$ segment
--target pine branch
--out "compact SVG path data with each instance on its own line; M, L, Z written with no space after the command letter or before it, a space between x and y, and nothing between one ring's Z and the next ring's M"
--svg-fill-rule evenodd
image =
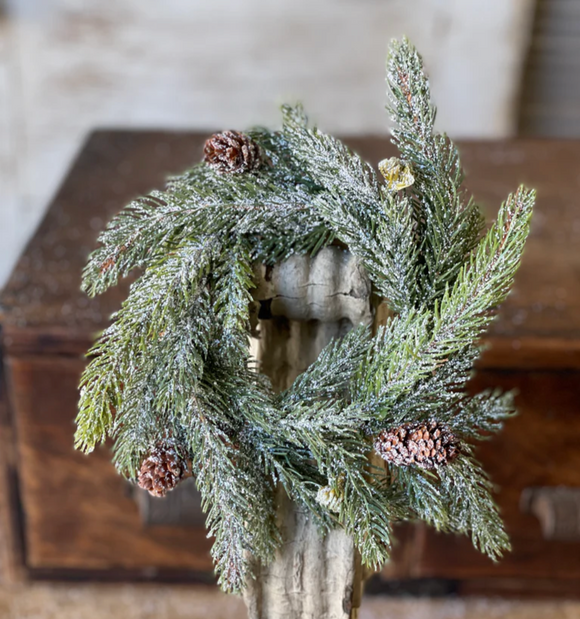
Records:
M220 394L217 402L226 402L221 413L237 424L231 431L237 437L237 441L251 449L264 468L264 473L270 477L273 485L282 483L289 497L307 508L322 529L329 527L329 519L316 501L316 492L324 477L312 462L312 454L301 444L288 440L280 423L281 413L275 405L275 398L270 384L266 377L257 373L249 366L237 365L232 372L231 360L221 355L217 358L213 355L211 361L207 363L204 381Z
M294 155L315 182L325 190L315 197L315 205L333 231L362 261L378 290L386 299L394 311L403 312L412 307L416 301L417 253L415 223L407 200L389 192L380 184L372 167L350 151L342 142L313 128L308 129L301 108L284 107L284 133Z
M378 431L387 426L396 426L403 423L421 420L436 419L440 421L450 421L465 398L465 384L473 374L473 362L479 355L479 347L467 347L433 368L434 369L418 378L412 389L401 393L390 406L387 414L384 418L380 417L374 422L369 422L369 427Z
M316 251L333 240L318 213L311 207L312 197L319 189L299 170L279 171L267 166L260 174L250 177L221 175L200 164L181 175L170 179L166 192L153 191L149 196L133 201L110 222L98 239L100 246L91 255L83 274L83 289L91 296L100 294L134 269L150 264L185 241L198 241L204 237L214 236L229 239L247 236L251 243L253 259L276 261L286 258L294 251Z
M212 553L220 586L230 592L240 592L251 575L251 556L255 557L267 563L271 560L280 539L275 523L275 513L273 501L273 488L253 454L241 446L236 446L226 434L213 426L209 421L212 412L210 403L206 401L204 411L199 412L197 422L192 429L189 437L191 452L193 456L192 468L196 478L196 484L202 495L202 507L207 513L206 525L210 536L214 537Z
M346 398L351 384L367 351L370 340L369 328L360 324L342 338L332 340L321 352L316 360L310 365L308 369L297 377L292 386L279 396L279 405L282 410L286 410L295 403L306 405L337 398Z
M444 346L451 352L462 349L466 345L477 340L495 316L494 311L506 298L511 288L516 271L519 267L525 244L529 231L533 205L535 201L535 192L520 187L516 193L510 196L500 209L496 220L488 232L479 244L467 267L462 267L453 288L447 288L438 308L435 321L436 336L433 347Z
M496 561L507 551L511 549L510 543L497 507L492 496L493 487L488 477L479 464L472 456L468 447L463 445L464 454L446 467L442 467L438 470L441 480L441 488L444 500L449 506L449 526L451 531L470 535L474 545L478 550Z
M251 253L245 243L240 243L230 251L225 261L213 274L214 310L221 327L221 339L223 344L228 352L223 354L239 357L243 363L247 363L248 353L249 309L252 298L250 291L254 286Z
M448 289L432 316L429 312L413 313L392 319L385 327L381 328L372 343L358 379L355 393L384 418L400 397L413 391L418 382L424 380L452 357L468 350L478 339L494 317L494 310L507 296L520 261L528 231L535 194L521 189L502 205L496 221L479 245L467 268L462 268L452 289Z
M450 425L453 429L464 437L479 440L489 439L492 434L500 432L503 427L503 422L516 414L514 403L514 392L503 393L498 390L488 390L471 397L466 397L460 402L459 406L449 418Z
M208 204L200 203L189 204L187 209L182 201L172 199L161 192L154 191L147 197L133 201L109 222L105 231L100 235L98 240L101 246L91 254L89 261L83 272L83 290L91 296L101 294L136 267L142 267L163 256L172 242L179 242L174 236L177 230L182 230Z
M440 489L440 481L436 472L425 470L411 465L411 467L398 467L396 471L394 485L401 488L401 493L405 496L412 514L417 518L434 527L439 531L448 532L450 528L448 505Z
M367 480L368 474L349 472L345 475L344 488L344 497L339 515L339 520L347 533L352 536L355 544L361 555L362 562L366 566L376 570L382 567L389 558L392 544L392 525L401 515L401 510L395 499L394 492L379 488Z
M165 394L167 398L164 407L174 407L179 404L179 393L202 374L203 359L208 349L212 327L209 301L201 285L211 263L212 246L186 243L179 249L165 256L145 272L139 280L132 285L129 296L115 316L113 325L107 329L89 353L93 358L83 373L75 442L77 447L89 453L112 429L112 409L116 410L117 427L123 427L130 433L132 425L121 423L124 410L140 419L138 411L142 404L140 397L150 389L150 380L159 392L157 408L162 408L159 399ZM143 437L127 460L132 463L149 437ZM129 465L120 467L131 472L136 470ZM134 399L127 399L128 394L134 394ZM136 439L131 435L130 442Z
M464 176L457 147L444 135L437 134L434 127L436 111L431 102L429 81L425 74L421 57L407 39L392 42L387 65L387 78L391 118L394 122L393 141L399 149L404 160L411 164L415 182L410 192L415 207L419 238L423 239L421 254L424 261L423 280L423 292L428 306L442 297L447 286L453 284L462 266L477 243L483 224L483 219L476 204L466 196L461 186Z
M376 472L369 465L368 457L369 447L360 430L361 422L359 408L354 405L343 407L337 404L332 408L319 406L303 407L294 410L277 423L277 434L289 443L305 450L309 458L314 460L321 475L327 478L341 476L344 494L337 517L340 524L353 539L365 565L377 569L388 559L391 545L392 522L401 518L406 513L392 490L382 485Z

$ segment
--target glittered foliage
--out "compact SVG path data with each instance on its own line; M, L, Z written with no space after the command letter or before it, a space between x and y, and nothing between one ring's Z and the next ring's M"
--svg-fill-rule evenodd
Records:
M475 457L474 444L501 429L503 421L514 413L511 393L487 392L469 396L465 387L480 351L478 343L511 288L528 233L535 193L520 187L501 206L495 222L486 230L477 204L462 187L463 175L458 150L450 139L434 130L435 112L421 58L407 40L393 42L387 64L388 103L400 156L382 161L377 171L340 141L310 125L301 107L283 106L281 129L215 133L207 141L204 161L168 181L165 189L133 201L108 224L84 271L83 288L89 295L101 294L136 268L140 272L121 308L90 351L90 360L82 378L75 446L87 453L111 436L114 462L122 474L157 494L165 494L190 470L202 495L219 583L228 591L242 590L257 560L267 564L281 541L275 518L275 489L281 484L291 498L308 510L322 532L341 526L351 535L366 565L378 569L389 557L394 522L422 520L439 530L468 534L477 548L496 560L510 547L488 479ZM389 319L373 333L362 324L329 345L287 391L277 394L249 357L250 305L256 264L272 265L297 253L314 254L332 242L348 246L370 276L375 294L389 304Z

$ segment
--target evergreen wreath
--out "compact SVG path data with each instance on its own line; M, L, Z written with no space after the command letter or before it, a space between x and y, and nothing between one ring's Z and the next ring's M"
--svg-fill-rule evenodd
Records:
M120 310L89 353L91 359L82 377L76 446L88 453L111 435L117 470L159 495L178 483L188 465L202 495L219 583L227 591L240 591L249 576L253 559L270 562L280 541L275 518L275 489L280 483L291 498L306 507L322 531L341 526L352 536L365 564L376 569L389 558L394 521L423 520L439 530L469 534L478 550L497 560L510 547L487 477L474 456L472 443L500 430L503 420L514 414L512 395L492 391L469 396L464 389L480 351L479 339L510 290L528 232L535 193L520 187L501 207L496 220L486 232L479 208L461 187L463 176L458 151L450 139L434 130L435 113L421 57L406 39L392 44L388 61L389 110L395 125L393 137L401 156L380 163L381 176L340 141L309 126L301 107L283 107L283 125L280 131L225 132L211 136L205 147L205 161L168 181L166 189L133 201L109 223L84 271L83 288L90 296L100 294L137 267L142 270ZM296 253L314 254L335 241L343 243L360 260L372 281L375 293L388 303L391 317L374 334L364 325L331 343L287 391L277 394L249 357L249 313L254 263L272 265Z

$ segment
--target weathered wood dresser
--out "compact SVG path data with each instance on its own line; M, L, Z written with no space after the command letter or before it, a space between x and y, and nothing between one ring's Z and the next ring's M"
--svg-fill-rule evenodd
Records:
M106 447L87 457L72 450L78 381L87 348L126 293L126 284L97 300L87 299L79 290L82 266L105 222L133 197L163 185L164 178L200 159L203 136L191 133L102 131L92 134L13 272L1 298L2 372L0 415L2 468L0 502L5 577L193 578L210 572L209 544L202 526L145 525L154 521L140 508L130 487L114 472ZM461 145L469 186L490 214L520 181L536 187L540 193L532 233L516 286L488 337L489 347L473 380L473 388L499 387L518 390L519 416L509 421L502 435L482 445L480 454L499 489L498 496L515 550L496 566L473 550L467 540L434 533L422 526L402 528L395 559L383 572L384 580L437 579L459 592L484 591L571 594L580 591L580 202L580 141L519 140L504 142L472 142ZM374 163L394 151L385 137L349 139L353 147Z

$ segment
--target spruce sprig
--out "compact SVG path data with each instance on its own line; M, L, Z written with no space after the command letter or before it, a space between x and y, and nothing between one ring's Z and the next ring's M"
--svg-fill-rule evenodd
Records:
M421 275L421 298L429 305L442 297L448 284L453 281L478 241L484 220L477 205L466 193L462 186L464 176L457 147L445 134L439 134L435 129L436 109L431 101L429 81L424 71L421 57L406 38L399 42L393 41L387 65L387 76L389 100L388 110L394 123L393 142L399 149L402 159L411 164L415 181L409 193L414 206L418 237L421 243L422 270Z

